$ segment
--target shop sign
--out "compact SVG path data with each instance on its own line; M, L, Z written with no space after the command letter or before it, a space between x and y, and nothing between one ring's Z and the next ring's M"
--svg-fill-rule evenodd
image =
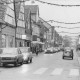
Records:
M26 39L26 35L22 35L22 39Z

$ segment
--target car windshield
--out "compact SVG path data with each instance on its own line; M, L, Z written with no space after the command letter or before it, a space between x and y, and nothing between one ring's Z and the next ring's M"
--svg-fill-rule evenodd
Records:
M12 48L13 49L9 48L11 49L8 48L4 48L6 49L2 49L2 53L5 54L16 54L17 50L18 49Z

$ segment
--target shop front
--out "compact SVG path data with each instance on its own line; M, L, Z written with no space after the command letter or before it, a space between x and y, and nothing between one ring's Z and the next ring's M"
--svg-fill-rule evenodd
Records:
M36 34L35 36L34 34L32 43L33 47L33 53L37 52L36 51L36 47L37 48L39 53L40 51L41 53L43 46L44 43L40 41L40 39Z
M20 34L16 34L16 47L24 47L25 45L25 41L26 40L22 39L22 35Z
M7 27L3 28L1 32L3 33L1 33L2 41L2 47L15 47L15 28L13 28L10 26L5 26Z
M30 47L31 39L31 37L27 35L23 35L17 34L16 37L16 47Z
M24 41L28 44L25 46L30 47L31 47L32 36L29 34L26 35L26 40Z

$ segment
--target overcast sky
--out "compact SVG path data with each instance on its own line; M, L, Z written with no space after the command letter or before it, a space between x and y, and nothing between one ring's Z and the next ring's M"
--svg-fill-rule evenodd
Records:
M80 22L80 6L78 7L64 7L51 5L45 4L43 4L39 2L34 0L35 2L36 3L32 4L31 1L26 1L25 5L26 4L27 5L39 5L39 14L41 15L38 15L46 21L51 20L53 20L61 22L71 23ZM61 28L55 27L56 31L59 32L63 32L61 31L72 33L79 33L80 32L80 28L74 28L75 27L80 27L80 24L73 24L75 25L71 24L64 24L53 22L54 23L48 22L53 26L61 26L62 27L73 28L75 29L71 29ZM70 5L77 5L78 4L79 5L80 4L80 0L40 0L42 1L51 3L60 4L67 5L65 4ZM73 38L79 34L74 34L62 33L58 33L61 35L68 35L73 36Z

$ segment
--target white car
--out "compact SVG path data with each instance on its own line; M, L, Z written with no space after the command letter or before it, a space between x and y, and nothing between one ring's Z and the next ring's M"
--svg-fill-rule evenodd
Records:
M31 64L32 61L32 57L33 59L32 55L32 51L31 53L30 47L20 47L20 49L23 55L24 62L28 63L29 61Z
M1 48L0 51L0 63L4 65L2 66L6 66L8 64L14 64L14 66L18 66L18 64L22 64L21 65L23 64L23 56L19 48Z

